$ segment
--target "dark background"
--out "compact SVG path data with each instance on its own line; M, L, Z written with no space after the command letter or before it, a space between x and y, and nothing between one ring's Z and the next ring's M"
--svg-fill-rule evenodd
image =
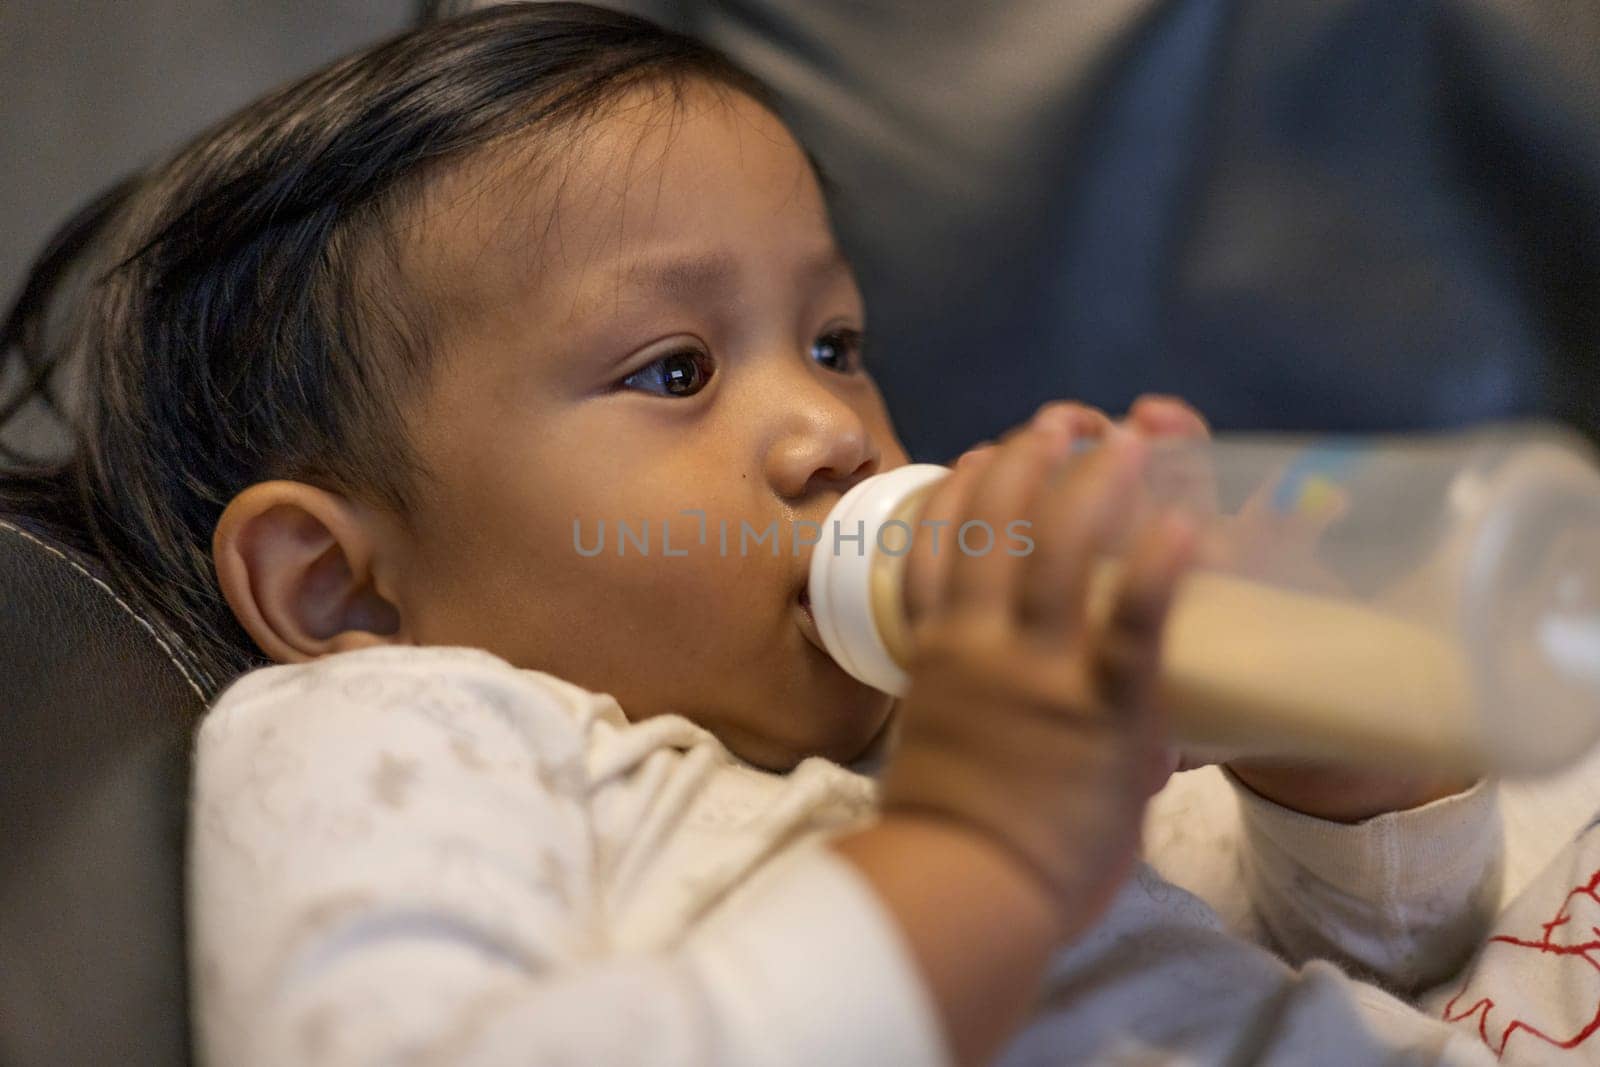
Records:
M1077 397L1118 411L1142 391L1176 392L1192 400L1222 429L1382 431L1449 427L1544 414L1600 435L1600 9L1598 0L1060 0L859 2L855 0L616 0L718 44L779 89L791 121L842 186L835 214L868 296L871 361L914 456L937 461L1020 420L1047 398ZM45 235L83 198L269 87L407 24L431 6L448 12L473 2L46 2L0 3L0 287L10 294Z

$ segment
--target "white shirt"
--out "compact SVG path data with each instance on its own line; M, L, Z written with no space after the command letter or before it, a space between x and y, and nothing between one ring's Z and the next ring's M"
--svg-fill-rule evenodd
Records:
M934 1006L893 919L862 874L822 844L874 818L878 754L852 769L812 756L783 776L742 764L711 733L676 715L630 723L614 699L470 649L383 647L252 672L223 693L198 730L190 831L190 954L197 1051L203 1063L233 1067L370 1064L771 1065L944 1065L950 1061ZM1299 969L1228 933L1206 904L1141 865L1100 925L1056 955L1033 1019L1002 1055L1001 1063L1493 1063L1479 1041L1320 961ZM1479 938L1498 888L1499 822L1490 785L1354 828L1308 819L1241 791L1248 891L1276 945L1294 958L1323 953L1409 987L1445 979Z

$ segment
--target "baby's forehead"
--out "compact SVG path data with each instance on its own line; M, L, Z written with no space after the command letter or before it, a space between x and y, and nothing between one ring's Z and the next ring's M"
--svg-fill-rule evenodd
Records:
M576 298L576 287L626 288L634 273L626 268L660 250L708 241L724 223L731 189L741 208L762 223L738 231L743 243L798 241L811 245L833 241L825 204L808 159L782 123L759 103L731 89L694 86L639 87L580 121L508 135L443 168L421 187L404 228L404 271L445 313L466 314L514 300Z

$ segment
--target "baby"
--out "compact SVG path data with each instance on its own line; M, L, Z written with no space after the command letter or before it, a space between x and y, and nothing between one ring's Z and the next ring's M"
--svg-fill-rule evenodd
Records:
M105 267L72 335L89 379L81 450L70 466L35 478L41 497L83 502L75 521L148 613L193 648L196 675L220 695L198 731L191 827L190 939L197 1052L209 1064L886 1064L1123 1062L1470 1063L1487 1057L1476 1039L1317 959L1300 967L1226 933L1208 908L1137 860L1140 818L1169 769L1153 680L1168 601L1197 547L1182 520L1141 515L1133 488L1146 437L1205 430L1176 400L1145 399L1123 422L1061 402L959 462L928 503L928 520L1032 521L1033 553L961 554L919 538L908 563L916 655L903 702L858 684L823 652L803 594L808 558L786 539L724 554L684 512L758 531L820 521L850 485L909 461L863 358L864 302L831 229L818 172L757 82L702 45L617 13L555 3L506 6L423 28L338 63L251 106L79 218L58 253L101 231ZM1332 958L1397 987L1420 988L1453 972L1483 929L1499 856L1491 786L1252 765L1231 770L1244 814L1251 900L1283 953ZM1133 545L1108 619L1085 617L1086 561L1122 539ZM576 552L577 532L641 519L676 544ZM1087 457L1070 448L1084 434L1107 440Z

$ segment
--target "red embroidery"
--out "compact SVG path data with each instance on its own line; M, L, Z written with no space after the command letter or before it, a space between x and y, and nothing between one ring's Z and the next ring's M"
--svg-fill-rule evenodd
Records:
M1522 1018L1514 1019L1492 1035L1490 1017L1497 1003L1492 996L1480 996L1468 1007L1458 1012L1456 1006L1483 977L1475 975L1445 1007L1443 1015L1446 1022L1462 1022L1477 1014L1477 1028L1480 1038L1499 1057L1503 1057L1510 1037L1520 1031L1561 1049L1573 1049L1583 1044L1600 1028L1600 925L1589 924L1586 931L1574 931L1575 911L1588 911L1591 904L1596 910L1594 919L1600 922L1600 871L1595 871L1586 882L1569 891L1553 919L1541 925L1543 936L1537 941L1501 935L1488 939L1491 945L1497 943L1555 958L1549 966L1577 966L1596 983L1596 1007L1594 1015L1574 1034L1564 1037L1553 1034L1547 1029ZM1557 940L1559 935L1575 934L1590 937L1583 942L1562 943Z

